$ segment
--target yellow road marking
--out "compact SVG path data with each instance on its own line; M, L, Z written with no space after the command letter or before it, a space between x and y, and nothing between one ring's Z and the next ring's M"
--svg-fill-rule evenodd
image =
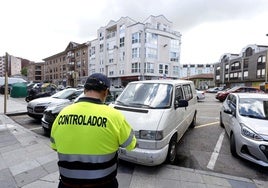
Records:
M214 125L219 123L219 121L215 122L211 122L213 123L204 124L199 126L194 127L196 128L200 128L208 126Z

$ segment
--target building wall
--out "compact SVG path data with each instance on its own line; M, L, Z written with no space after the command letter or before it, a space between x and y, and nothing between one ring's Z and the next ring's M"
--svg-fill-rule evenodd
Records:
M204 74L214 74L214 64L182 64L180 68L181 72L181 74L180 78L185 78L190 77L195 75Z
M4 77L5 75L5 56L0 56L0 77Z
M159 16L149 16L143 23L137 22L130 18L124 17L117 21L111 21L105 26L98 29L98 39L90 42L89 53L89 74L96 72L100 72L105 74L110 78L113 85L126 85L129 81L145 79L153 79L170 78L174 79L179 77L180 58L181 40L181 34L172 30L172 23L163 16ZM175 61L171 61L171 51L173 53ZM174 49L174 41L176 41L177 46ZM135 38L138 42L132 42ZM121 43L123 39L125 43Z
M158 16L150 16L142 23L134 20L128 17L123 17L116 21L110 21L105 27L100 27L97 31L97 38L86 43L81 44L70 42L65 50L57 54L51 56L44 59L45 63L44 68L44 79L57 84L64 84L73 86L84 83L87 76L93 73L98 72L105 74L110 78L112 85L124 86L130 81L145 79L156 79L169 78L174 79L179 78L180 70L181 33L172 30L172 22L168 21L163 15Z
M241 54L226 54L221 57L221 61L215 64L215 82L217 86L221 86L232 87L240 85L258 87L266 81L267 83L267 58L268 46L254 45L249 45L242 49Z
M88 44L86 43L80 44L72 42L70 42L65 50L59 53L44 59L45 63L44 64L44 81L56 84L56 85L60 85L76 87L79 84L83 84L85 81L88 75Z
M30 62L27 66L27 76L29 81L36 82L43 82L44 80L44 62Z

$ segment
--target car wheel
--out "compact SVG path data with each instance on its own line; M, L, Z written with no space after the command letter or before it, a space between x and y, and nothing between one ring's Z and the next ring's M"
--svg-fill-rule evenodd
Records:
M220 112L220 125L223 129L224 127L224 125L222 121L222 114Z
M44 134L44 135L50 137L51 130L44 127L43 126Z
M193 118L193 119L190 125L190 128L194 128L196 125L196 111Z
M170 141L169 146L168 152L166 160L167 163L174 164L176 162L177 158L177 136L175 135L174 134Z
M235 137L233 133L231 133L230 138L230 148L231 154L235 157L237 157L238 156L236 150L236 148Z

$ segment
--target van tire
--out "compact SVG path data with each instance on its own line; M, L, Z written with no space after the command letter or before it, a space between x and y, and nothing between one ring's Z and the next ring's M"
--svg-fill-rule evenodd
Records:
M194 115L194 116L190 125L190 128L194 128L196 125L196 111Z
M174 134L169 143L169 145L168 151L166 159L166 163L173 164L177 161L177 136L175 135Z

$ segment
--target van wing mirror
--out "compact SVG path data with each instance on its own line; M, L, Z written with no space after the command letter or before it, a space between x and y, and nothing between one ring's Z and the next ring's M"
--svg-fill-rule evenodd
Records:
M188 105L188 101L186 100L180 99L176 99L175 102L174 107L175 105L175 109L181 107L187 107Z

